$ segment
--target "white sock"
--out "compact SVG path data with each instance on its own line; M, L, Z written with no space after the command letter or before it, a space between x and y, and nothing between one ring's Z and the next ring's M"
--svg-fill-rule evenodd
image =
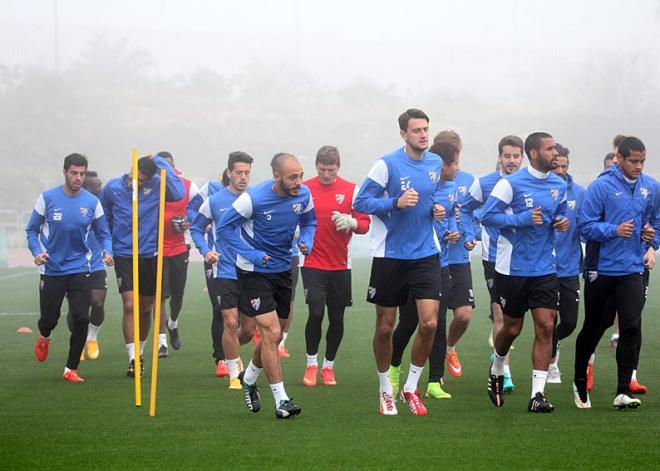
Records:
M144 352L144 348L146 344L147 341L146 340L144 341L140 341L139 344L140 352L140 356L143 356Z
M455 346L451 346L447 345L446 352L448 354L450 354L454 352L455 350Z
M65 366L64 370L64 374L68 373L69 371L73 371L72 370Z
M415 366L411 362L408 375L407 380L404 386L404 392L413 392L417 389L417 385L422 372L425 366Z
M232 379L237 378L239 373L238 366L238 358L235 359L228 359L227 358L226 363L228 367L229 374L229 378Z
M129 357L129 361L135 359L135 347L134 343L127 343L126 346L127 352Z
M505 366L504 361L505 363L506 356L500 356L495 349L494 352L494 358L493 363L491 367L491 375L500 376L504 375L505 371Z
M594 364L595 360L595 353L591 353L593 354L591 355L588 363L592 365Z
M555 364L558 364L560 356L560 345L558 344L556 351L555 360Z
M637 371L635 368L632 372L631 380L632 380L636 381L637 379Z
M389 369L384 372L378 372L379 384L379 393L388 393L389 395L393 395L393 391L391 383L390 384Z
M288 336L288 332L284 332L283 335L282 339L279 344L279 348L284 348L286 340Z
M310 355L308 353L307 358L307 366L316 366L318 365L318 361L317 358L318 354Z
M324 358L323 365L322 369L323 368L324 369L328 368L333 369L334 365L334 360L332 361L326 359L328 358Z
M556 361L549 363L549 367L554 368L558 368L558 362Z
M532 387L531 396L532 398L539 392L544 395L544 388L546 383L548 372L539 370L532 370Z
M167 339L167 335L165 334L159 334L159 346L163 346L167 347L168 346Z
M90 322L88 326L87 342L88 341L93 340L97 340L97 336L99 331L101 327L101 325L95 325Z
M619 338L619 333L613 333L611 337L611 340L618 340Z
M289 400L289 398L285 391L283 381L275 384L269 384L274 397L276 408L279 407L281 401Z
M503 369L504 375L507 376L511 377L510 365L508 364L504 364Z
M168 328L171 330L178 328L178 320L174 320L168 319L167 324Z
M255 384L262 370L262 369L255 366L251 360L247 367L245 371L244 377L243 379L244 383L250 385Z

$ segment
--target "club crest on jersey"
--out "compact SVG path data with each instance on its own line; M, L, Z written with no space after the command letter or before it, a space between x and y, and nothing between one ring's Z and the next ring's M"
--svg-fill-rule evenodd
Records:
M430 180L433 182L435 182L436 178L436 172L434 171L430 171L428 172Z
M295 214L300 214L302 209L302 204L300 203L296 203L292 205L292 208Z
M647 199L648 195L648 189L645 187L641 187L640 190L640 192L643 198L646 199Z
M459 187L458 185L457 191L462 194L466 194L467 189L465 185L460 185Z
M558 199L559 191L558 189L551 189L550 191L551 197L555 200L557 200Z
M373 299L376 293L376 288L374 287L369 286L368 289L368 295L369 299Z
M252 307L255 311L259 310L259 309L261 302L260 298L253 298L255 299L251 299L250 302Z
M143 194L146 196L150 194L152 192L152 188L144 188L143 190Z
M83 217L86 217L88 213L88 208L86 207L80 207L80 212Z
M336 194L335 197L338 204L342 204L344 202L345 198L345 194Z
M571 200L567 201L567 203L568 209L575 210L576 206L576 200Z

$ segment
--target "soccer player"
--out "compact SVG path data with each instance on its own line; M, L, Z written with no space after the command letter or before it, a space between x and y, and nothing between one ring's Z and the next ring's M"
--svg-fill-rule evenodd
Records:
M438 399L450 399L451 395L443 390L444 362L446 357L447 345L446 325L447 305L446 300L451 298L452 283L449 262L448 246L457 243L460 238L456 219L456 186L454 180L459 167L459 161L460 149L453 142L445 141L436 142L428 151L442 157L443 163L438 189L435 198L446 210L447 217L439 221L434 221L436 234L440 244L440 263L442 275L442 288L437 326L429 358L429 379L426 393L427 397ZM400 320L393 334L392 359L390 369L390 381L395 391L399 389L400 366L404 350L418 325L418 313L414 302L410 302L400 308Z
M448 244L448 261L451 287L447 290L443 285L443 293L448 292L448 297L443 297L442 307L453 309L453 318L447 331L447 341L445 357L449 373L455 377L462 377L462 367L456 349L456 345L467 329L471 320L473 310L475 306L472 281L470 259L470 251L476 246L476 240L466 240L465 222L460 222L472 216L464 213L459 215L457 223L460 239L454 243ZM455 163L457 172L452 179L456 186L456 209L460 213L462 206L469 196L469 190L474 181L474 177L465 171L458 169L460 153L462 149L462 142L460 136L454 131L449 130L440 132L434 139L434 144L445 143L450 143L460 151Z
M399 115L398 123L404 146L376 160L369 172L353 204L355 210L372 215L371 243L373 259L367 297L367 301L376 305L376 325L373 343L379 382L380 413L386 415L396 415L397 411L389 376L389 368L392 355L392 334L396 317L396 308L412 299L416 303L419 319L419 329L413 345L409 373L401 395L414 415L427 415L427 410L422 401L417 385L432 346L436 328L441 288L441 273L433 223L433 219L442 219L445 215L444 208L434 202L442 167L441 158L427 151L429 118L422 110L410 109Z
M224 335L223 320L220 307L220 294L218 290L218 284L216 280L217 270L217 262L213 263L208 263L204 260L203 265L207 292L209 296L212 310L211 334L213 351L212 355L215 365L215 373L217 377L228 377L229 373L225 359L225 355L222 343L223 333ZM198 194L189 200L187 211L189 221L194 221L203 202L212 195L222 190L231 184L226 169L219 180L211 180L202 186ZM205 235L206 243L208 247L214 250L215 244L215 229L211 223L206 228Z
M318 366L318 351L322 333L322 324L327 306L328 323L325 354L320 376L324 385L337 385L334 373L334 361L344 333L344 314L346 307L352 305L351 268L350 245L353 233L364 234L370 229L370 217L352 209L353 199L358 190L356 185L338 176L341 163L337 147L325 145L318 150L315 163L317 176L303 183L310 189L317 219L313 253L307 257L303 256L301 269L306 301L309 313L305 329L307 364L303 380L303 385L312 387L317 384Z
M190 235L189 231L190 221L187 216L187 205L199 192L197 185L190 180L182 176L180 171L175 166L171 152L161 151L157 155L167 161L182 181L184 188L184 197L177 201L165 202L165 215L163 253L162 307L159 328L159 357L164 358L169 356L166 330L169 334L172 347L177 351L181 346L181 342L178 327L178 318L182 308L184 292L187 279L187 272L189 259ZM166 301L169 297L170 303L170 314L168 319Z
M35 355L40 362L46 361L52 333L57 324L63 299L67 297L71 313L72 323L68 357L63 375L64 380L72 382L84 382L78 373L78 367L85 344L89 320L90 296L89 278L90 270L88 234L91 228L102 247L104 260L107 265L113 264L111 241L103 209L97 197L82 188L88 164L86 157L76 152L65 157L63 167L64 183L40 194L26 227L27 243L40 273L40 317L38 323L40 333L35 348Z
M558 155L555 161L554 173L564 179L567 185L567 202L566 215L569 221L569 230L564 232L556 229L555 237L556 268L559 286L559 307L558 314L559 322L555 327L553 335L553 345L551 362L549 366L547 383L561 383L561 377L558 365L559 357L559 342L569 336L576 329L579 306L580 290L579 275L583 258L581 241L577 218L586 190L575 182L568 172L569 166L569 149L557 144L556 147Z
M240 345L248 343L255 329L255 321L239 311L239 300L240 292L236 275L236 262L237 254L225 240L214 236L215 245L209 246L205 236L209 224L215 232L225 211L227 211L241 194L247 190L249 183L253 158L245 152L237 151L229 154L228 163L225 173L229 184L203 201L190 229L195 244L204 258L204 262L215 268L215 275L212 280L212 292L217 293L216 298L223 320L222 339L223 352L226 352L229 381L229 389L243 389L237 376L242 368L239 352Z
M498 169L488 175L475 179L470 189L469 194L461 206L461 217L466 233L465 239L472 245L476 245L476 237L472 222L474 212L480 209L487 200L496 184L504 177L510 175L519 170L523 159L523 142L521 138L513 135L502 137L498 144ZM499 229L495 227L482 227L481 235L482 245L482 261L487 288L490 296L492 320L492 332L494 338L503 326L503 317L495 281L495 262ZM515 388L509 366L509 358L507 353L504 369L504 392L512 392Z
M645 292L643 279L645 248L645 243L651 243L656 250L658 245L655 237L658 215L658 183L642 173L646 157L646 150L642 141L635 137L627 137L620 142L616 154L617 164L608 168L589 186L579 217L581 234L587 241L584 272L585 276L585 320L576 342L574 388L574 400L577 408L591 408L587 386L587 367L589 358L604 333L603 324L607 322L606 305L610 296L614 296L615 307L618 314L620 335L616 353L618 376L617 388L613 406L620 409L640 407L641 401L631 395L630 385L635 359Z
M85 346L86 346L87 358L94 360L99 357L100 351L97 337L105 317L104 306L107 290L107 277L103 254L103 248L92 231L88 233L87 240L90 250L90 273L89 277L90 299L89 324ZM98 176L97 172L86 170L83 184L83 188L98 197L102 188L102 183ZM73 313L70 305L67 316L67 320L70 331L73 332L74 328L73 321ZM84 356L84 351L81 358L81 360Z
M494 360L490 368L488 383L488 394L495 407L503 406L504 360L513 342L521 332L526 311L532 310L535 335L532 352L532 385L528 411L538 413L550 413L555 409L545 398L544 391L552 349L552 338L558 300L558 284L554 256L554 230L567 231L570 224L566 215L566 182L552 172L557 154L554 137L541 131L529 135L525 142L525 150L530 165L501 180L496 184L484 206L481 218L482 224L487 227L494 227L500 229L495 262L495 282L503 315L503 326L495 336Z
M156 289L157 240L158 234L158 218L160 199L160 169L166 169L166 201L177 201L184 197L185 192L183 184L170 165L160 157L155 155L142 157L138 161L138 220L139 288L140 326L139 353L142 357L151 324L151 315ZM132 179L129 173L110 180L103 189L100 198L107 216L112 236L112 244L115 255L115 270L119 292L122 298L123 312L122 330L129 359L127 377L135 377L135 356L133 324L133 274L132 257L134 248L132 241ZM142 360L140 375L144 369Z
M260 371L264 369L275 400L277 418L287 418L300 414L301 408L290 399L285 391L280 362L277 350L283 328L290 310L291 290L291 245L297 225L301 228L298 245L302 254L309 255L312 251L316 221L310 190L302 184L303 170L296 156L285 153L277 153L272 160L273 178L245 191L224 214L220 222L217 235L227 242L230 247L237 252L236 269L240 292L239 309L248 316L254 318L262 333L261 339L254 349L251 361L245 371L239 375L243 387L246 405L253 412L258 412L261 406L259 393L256 384Z

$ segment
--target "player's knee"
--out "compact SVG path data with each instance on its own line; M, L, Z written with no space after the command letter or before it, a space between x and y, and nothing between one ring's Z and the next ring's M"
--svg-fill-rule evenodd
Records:
M229 330L234 332L238 330L238 321L236 318L230 317L224 317L223 319L223 323L224 329Z
M262 327L263 333L263 338L266 343L279 343L282 336L281 332L282 332L280 327L278 323L272 325L267 327Z
M376 337L383 339L390 339L392 336L395 327L391 324L386 322L382 322L377 324L375 332Z
M437 319L427 319L429 320L424 320L420 322L419 327L419 331L420 335L427 336L433 336L437 328Z

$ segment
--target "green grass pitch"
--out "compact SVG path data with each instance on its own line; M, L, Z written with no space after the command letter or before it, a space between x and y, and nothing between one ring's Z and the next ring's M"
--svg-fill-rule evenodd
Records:
M486 378L489 362L487 300L479 263L472 266L478 305L472 324L457 348L465 370L460 380L447 375L446 389L454 396L450 401L427 401L428 417L414 417L399 403L399 417L381 417L378 412L378 385L371 345L375 315L373 307L364 301L370 261L357 259L353 273L355 305L347 311L345 335L336 363L337 387L306 388L300 383L305 369L304 332L306 311L299 286L294 322L287 344L292 356L283 362L287 392L302 405L302 415L292 420L275 420L273 399L263 375L259 381L263 406L258 415L247 411L240 391L228 391L228 380L215 378L210 345L210 308L200 264L192 264L180 324L183 346L159 363L158 406L156 418L148 417L151 343L147 344L147 369L143 382L143 407L135 408L133 382L125 377L127 359L120 331L120 304L111 269L105 324L99 336L101 355L97 361L84 361L80 368L85 384L69 384L60 379L68 347L68 334L63 317L55 331L48 360L40 365L33 355L38 307L37 275L28 268L0 272L0 469L159 469L435 469L650 469L660 467L660 385L658 358L660 279L653 272L650 295L644 314L644 339L639 377L650 389L639 410L622 412L612 409L616 374L613 351L604 339L598 350L591 410L577 410L572 403L571 383L575 333L564 345L560 362L564 383L545 387L547 396L557 409L553 414L537 415L526 412L530 386L531 320L528 313L526 326L512 355L512 371L517 390L507 398L503 408L493 408L486 394ZM20 326L31 327L33 334L16 333ZM246 363L251 347L245 346L240 354ZM404 370L409 360L408 351L404 359Z

